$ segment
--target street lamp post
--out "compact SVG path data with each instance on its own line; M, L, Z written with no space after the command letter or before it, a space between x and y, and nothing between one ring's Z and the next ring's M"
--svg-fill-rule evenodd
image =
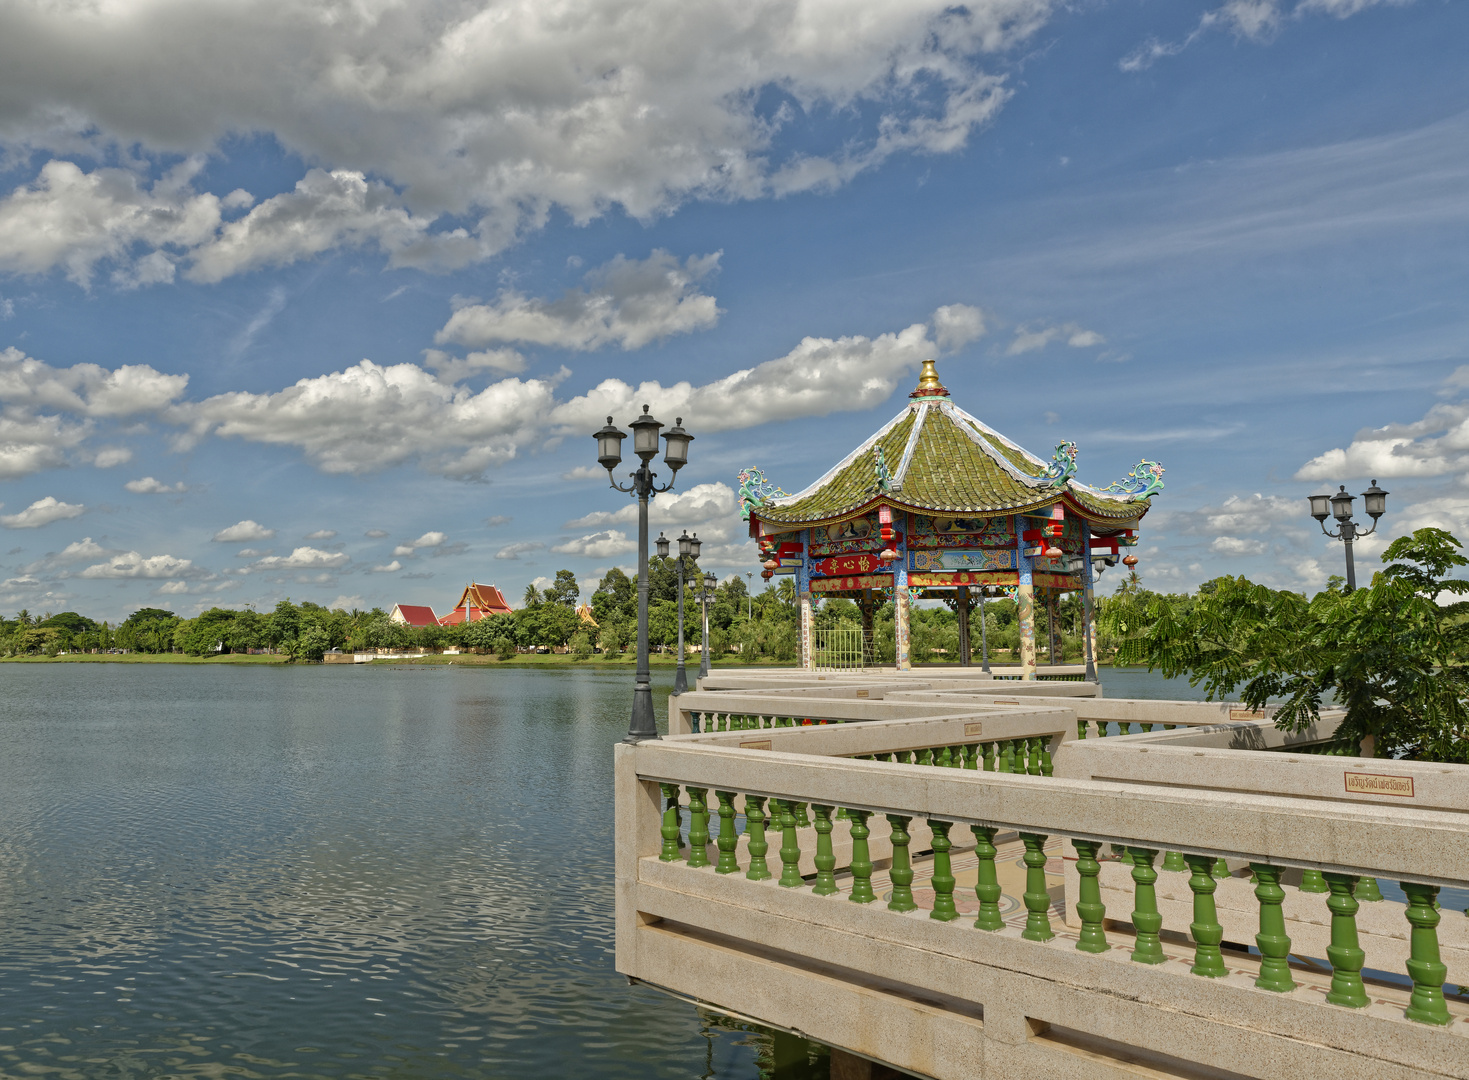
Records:
M707 572L702 579L702 587L699 595L701 604L702 632L700 678L706 677L710 674L709 653L709 628L707 604L717 585L717 579L712 572Z
M677 566L678 616L677 666L674 690L675 697L687 692L687 683L685 661L684 604L684 564L686 559L697 560L701 546L696 533L691 538L686 529L678 539L679 557ZM670 542L661 532L656 544L659 557L666 558L669 553Z
M659 738L653 711L649 665L648 622L649 585L648 580L648 503L651 495L672 489L679 469L688 462L688 444L694 439L681 426L681 417L676 419L676 425L661 436L667 443L664 458L673 475L668 484L660 487L655 484L656 473L650 470L649 463L659 452L659 429L664 426L649 414L649 406L643 405L643 414L630 423L634 441L633 448L642 463L631 475L633 484L625 487L617 483L612 472L622 461L621 442L627 435L614 425L609 415L606 427L593 434L598 446L598 463L608 470L611 487L635 495L638 501L638 662L629 730L625 742L635 742Z
M1320 524L1324 535L1343 541L1345 548L1346 572L1346 591L1352 591L1356 588L1353 548L1353 540L1373 534L1385 509L1385 500L1389 492L1379 489L1375 478L1368 490L1362 493L1365 511L1373 519L1372 527L1365 532L1359 532L1358 527L1352 519L1354 497L1346 492L1343 484L1336 495L1321 494L1309 496L1311 514ZM1325 525L1328 516L1334 517L1338 524L1338 532L1330 532Z

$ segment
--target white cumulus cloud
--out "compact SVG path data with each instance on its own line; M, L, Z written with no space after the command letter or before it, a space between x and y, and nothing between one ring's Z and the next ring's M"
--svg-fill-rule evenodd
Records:
M153 183L117 167L84 171L55 157L13 199L0 232L0 260L23 273L57 266L82 283L110 260L122 286L169 281L177 269L206 282L258 266L283 264L338 246L374 246L396 265L455 265L499 251L559 212L582 224L615 210L646 221L693 199L748 199L837 186L897 154L955 152L1002 107L1009 90L985 59L1028 41L1051 15L1056 0L978 0L958 7L943 0L791 0L716 0L692 5L679 0L573 0L553 5L476 0L418 5L363 3L328 8L270 0L223 5L160 0L154 3L12 4L0 8L0 100L10 141L45 152L195 155ZM292 155L317 163L295 187L255 205L249 194L198 192L200 162L233 132L267 132ZM822 124L834 149L825 155L784 149L780 134L797 122ZM465 229L440 227L444 214L464 215Z
M1008 355L1018 355L1044 348L1053 342L1063 340L1069 347L1080 348L1092 347L1105 343L1105 338L1097 332L1084 329L1073 322L1054 326L1034 328L1023 327L1016 330L1014 338L1006 351Z
M346 564L350 557L344 552L330 552L306 546L296 547L289 556L271 556L260 559L249 568L253 570L268 571L318 569L336 569Z
M941 350L952 351L984 335L987 330L983 311L977 307L961 304L942 306L936 309L932 319L936 342Z
M0 515L0 526L10 529L24 529L41 527L57 521L78 517L85 512L85 506L81 504L69 504L58 500L50 495L30 504L25 510L9 515Z
M214 534L213 541L230 543L241 542L251 542L273 538L275 534L275 529L268 529L251 519L247 519L239 522Z
M81 577L92 579L162 579L204 576L205 572L193 565L191 560L179 558L166 554L144 557L137 550L114 556L107 562L90 566L81 572Z
M167 484L158 480L151 476L147 476L142 478L129 481L124 484L124 488L130 492L138 494L171 494L180 493L186 490L186 485L181 481L173 485Z
M538 344L585 351L615 344L628 351L666 337L714 327L721 312L714 298L699 291L698 283L717 269L720 253L690 257L682 264L668 251L656 250L645 260L629 260L621 255L585 275L589 288L569 290L554 302L530 297L509 289L492 303L461 305L436 337L437 343L453 342L474 348L500 342Z
M593 558L605 558L628 553L634 550L636 545L621 530L606 530L557 544L551 549L554 553L583 556Z
M530 541L524 541L508 545L497 551L494 557L499 560L518 560L521 555L544 549L546 545L542 542Z

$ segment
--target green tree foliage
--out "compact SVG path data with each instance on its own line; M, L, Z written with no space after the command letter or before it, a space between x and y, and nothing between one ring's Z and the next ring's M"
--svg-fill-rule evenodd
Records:
M1203 684L1211 701L1240 691L1241 701L1256 709L1272 698L1282 699L1275 723L1285 730L1302 731L1314 724L1328 698L1347 711L1338 735L1353 741L1371 737L1378 755L1469 764L1469 711L1464 703L1469 686L1469 600L1469 582L1446 575L1468 564L1455 537L1439 529L1422 529L1389 545L1383 556L1386 566L1367 587L1349 593L1330 587L1311 599L1232 577L1219 578L1187 604L1153 594L1112 603L1106 619L1128 636L1121 642L1117 659L1158 669L1170 677L1187 675L1192 685Z
M543 600L549 604L556 604L567 607L575 608L579 597L579 588L573 571L563 569L557 571L553 584L544 591Z
M116 647L128 650L147 653L159 653L171 651L174 646L174 632L181 621L173 612L155 608L144 608L136 611L118 626L115 636Z

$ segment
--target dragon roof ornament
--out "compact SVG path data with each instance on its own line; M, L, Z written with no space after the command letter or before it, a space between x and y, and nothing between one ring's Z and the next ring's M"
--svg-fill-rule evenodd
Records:
M1108 486L1103 491L1110 494L1120 494L1129 496L1129 501L1139 501L1163 490L1164 484L1161 478L1165 468L1158 463L1144 459L1128 473L1127 477Z
M770 484L759 467L750 466L737 474L739 485L739 494L741 518L748 522L751 510L764 504L772 499L789 496L783 490Z

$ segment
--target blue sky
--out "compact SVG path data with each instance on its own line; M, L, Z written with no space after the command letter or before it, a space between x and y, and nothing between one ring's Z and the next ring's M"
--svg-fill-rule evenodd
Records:
M697 529L718 574L759 570L733 506L734 473L752 463L789 491L802 488L903 406L921 360L933 356L957 403L1044 457L1063 438L1080 444L1080 478L1104 486L1145 456L1168 469L1139 553L1148 586L1179 590L1225 572L1314 592L1342 560L1306 514L1305 494L1378 480L1392 492L1381 532L1360 545L1367 569L1387 538L1430 523L1469 533L1469 64L1469 6L1437 0L1237 0L1202 3L987 0L963 8L917 0L782 3L571 0L561 5L453 0L435 5L115 0L82 8L33 0L0 13L0 608L123 616L136 607L270 606L281 597L347 605L450 604L466 581L495 582L517 600L526 583L570 567L585 583L634 559L631 500L606 488L589 435L610 411L624 424L644 401L697 436L676 496L655 501L655 529Z

